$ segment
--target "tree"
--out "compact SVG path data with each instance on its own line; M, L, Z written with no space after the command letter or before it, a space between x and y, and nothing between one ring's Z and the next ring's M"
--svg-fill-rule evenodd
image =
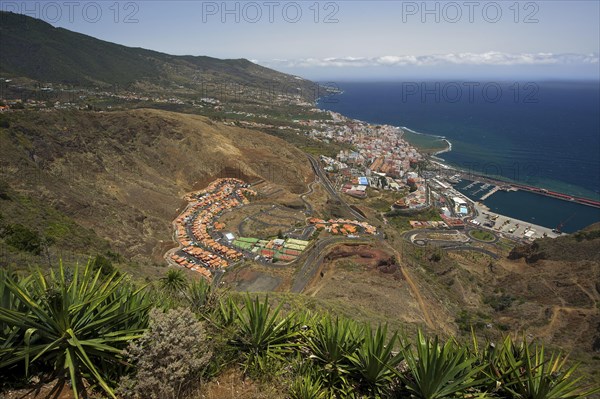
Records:
M438 252L436 252L432 254L429 261L438 262L442 259L442 255Z

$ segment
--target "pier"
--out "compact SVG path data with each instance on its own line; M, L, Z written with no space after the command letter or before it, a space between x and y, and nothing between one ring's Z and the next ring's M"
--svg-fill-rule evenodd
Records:
M591 199L573 196L566 194L550 191L549 190L531 186L516 184L511 184L512 187L517 189L531 192L567 201L578 203L584 205L591 206L596 208L600 208L600 201L593 200Z
M469 180L473 180L473 182L464 188L467 190L471 189L476 183L484 183L501 187L502 190L511 191L522 190L563 200L597 208L600 208L600 201L587 198L579 197L552 191L546 189L505 181L494 179L486 176L473 173L472 172L468 173L436 161L431 161L444 167L445 173L451 174L450 173L459 175L462 179ZM481 196L481 200L487 199L498 190L494 189L490 192Z
M495 186L494 188L486 193L482 196L480 198L481 201L483 201L487 199L489 197L495 193L500 190L500 188L499 186Z

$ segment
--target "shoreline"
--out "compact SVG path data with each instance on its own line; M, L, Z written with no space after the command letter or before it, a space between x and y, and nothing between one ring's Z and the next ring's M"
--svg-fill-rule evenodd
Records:
M431 137L437 139L434 141L444 141L446 144L446 148L433 152L431 156L435 156L452 151L452 144L450 140L445 136L427 133L418 132L405 126L396 127L403 131L407 131L412 134L416 135L421 136ZM419 148L419 144L410 144L416 147L422 151L427 151L423 148ZM441 159L443 158L438 158Z
M578 204L593 208L598 208L598 205L593 205L589 202L598 202L596 199L578 196L564 193L554 190L547 189L546 187L526 186L517 182L502 179L497 176L490 176L482 174L476 174L466 170L456 165L448 164L445 159L438 156L445 153L451 152L453 148L452 142L444 136L418 132L405 126L397 126L382 124L398 129L403 133L400 137L418 149L420 152L442 168L447 171L451 170L459 173L471 175L473 179L480 178L496 181L500 185L508 185L522 191L545 196L563 201L571 202L575 200ZM426 149L420 147L419 145L412 143L404 137L404 131L420 136L426 136L446 142L446 148L427 154ZM337 113L350 120L367 124L373 124L375 123L352 118L338 112ZM320 108L318 102L314 105L322 111L337 112L326 109ZM559 194L557 195L550 195L546 193ZM501 215L508 218L508 215ZM538 227L547 228L543 226ZM578 201L583 200L583 202Z
M447 144L447 148L434 153L433 156L437 156L436 157L441 154L451 152L452 150L452 144L449 140L444 138L443 141L445 141ZM440 159L444 161L443 158L439 158L438 156L438 159Z
M405 126L399 126L400 129L403 129L408 131L413 134L426 136L433 137L440 139L446 139L446 137L444 136L426 133L418 132L409 128Z

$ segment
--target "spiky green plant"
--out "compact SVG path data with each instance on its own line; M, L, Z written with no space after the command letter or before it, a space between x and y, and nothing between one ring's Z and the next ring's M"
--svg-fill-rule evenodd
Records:
M388 397L391 391L394 380L397 375L395 368L403 359L402 352L393 353L393 350L399 336L395 332L388 340L387 335L387 326L379 325L374 333L365 327L365 338L363 342L354 353L350 354L348 357L352 365L352 373L359 382L362 389L361 390L368 393L369 397Z
M348 376L350 373L351 363L349 358L359 347L363 340L363 329L355 322L349 319L337 318L333 319L329 316L325 316L315 325L314 329L306 334L306 339L308 347L311 353L310 357L321 371L322 377L325 383L328 387L345 390L349 388Z
M191 310L197 313L206 313L214 308L218 298L211 284L206 279L201 279L190 284L185 294L188 303Z
M525 352L521 346L515 346L509 334L504 338L500 346L488 341L482 346L480 345L473 329L471 330L472 339L472 347L468 348L470 357L476 359L474 364L478 366L479 372L475 379L481 380L480 388L490 393L497 393L503 391L503 384L507 375L511 372L513 366L520 366L522 364ZM508 356L514 360L513 365L507 359Z
M245 372L251 367L260 370L265 370L270 360L284 360L284 355L291 352L292 348L296 345L295 341L299 334L298 327L294 320L294 313L284 316L280 316L281 304L272 310L267 296L262 303L257 296L252 300L248 294L245 299L244 306L240 309L237 305L233 305L237 315L238 330L230 342L241 351L245 358Z
M215 308L214 312L209 314L205 316L210 322L213 326L220 330L230 329L230 328L234 327L237 320L238 314L235 303L231 296L226 296L225 298L221 298Z
M481 383L474 377L480 372L480 368L474 367L475 358L469 356L466 348L458 346L453 340L448 340L445 344L441 344L436 336L433 340L426 338L419 330L416 345L416 352L407 346L402 351L408 366L409 371L398 375L412 396L423 399L433 399L458 396L464 394L471 388Z
M161 288L165 290L168 294L178 294L182 293L188 286L188 282L182 270L176 269L171 269L167 271L166 275L160 278L160 282Z
M89 262L83 269L76 265L71 275L61 263L57 272L51 271L47 276L38 270L33 273L31 279L20 281L6 274L0 276L0 286L16 298L14 307L0 307L0 323L17 332L11 348L3 347L0 351L0 371L22 366L24 375L28 376L33 365L44 371L51 371L55 377L70 380L76 399L84 389L84 380L99 387L111 397L115 397L109 380L115 369L120 367L123 362L123 349L129 341L140 337L147 325L150 302L146 299L142 290L134 290L124 282L124 276L117 277L116 273L101 279L101 270L94 272Z
M583 387L580 383L583 377L575 378L573 374L579 365L566 366L567 357L553 353L547 358L543 345L529 344L524 337L521 346L524 355L522 360L514 356L513 344L507 339L501 350L501 354L496 360L503 365L496 368L503 367L510 370L505 372L501 376L502 383L501 387L514 398L523 399L567 399L584 398L600 391L600 387L592 388Z
M27 278L19 281L18 275L5 269L0 269L0 308L21 311L26 310L26 305L22 303L14 293L8 288L6 283L9 278L22 284L26 284ZM19 339L19 328L10 323L6 323L0 317L0 353L8 353L15 348L17 340Z
M312 374L298 376L294 379L289 389L289 395L290 399L326 399L328 396L327 391L323 389L323 384L321 378Z

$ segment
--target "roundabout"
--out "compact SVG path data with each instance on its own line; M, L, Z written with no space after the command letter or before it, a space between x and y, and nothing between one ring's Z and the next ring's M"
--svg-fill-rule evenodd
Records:
M493 243L497 242L499 238L496 235L489 231L481 229L473 229L468 231L468 236L472 239L480 242L489 243Z

